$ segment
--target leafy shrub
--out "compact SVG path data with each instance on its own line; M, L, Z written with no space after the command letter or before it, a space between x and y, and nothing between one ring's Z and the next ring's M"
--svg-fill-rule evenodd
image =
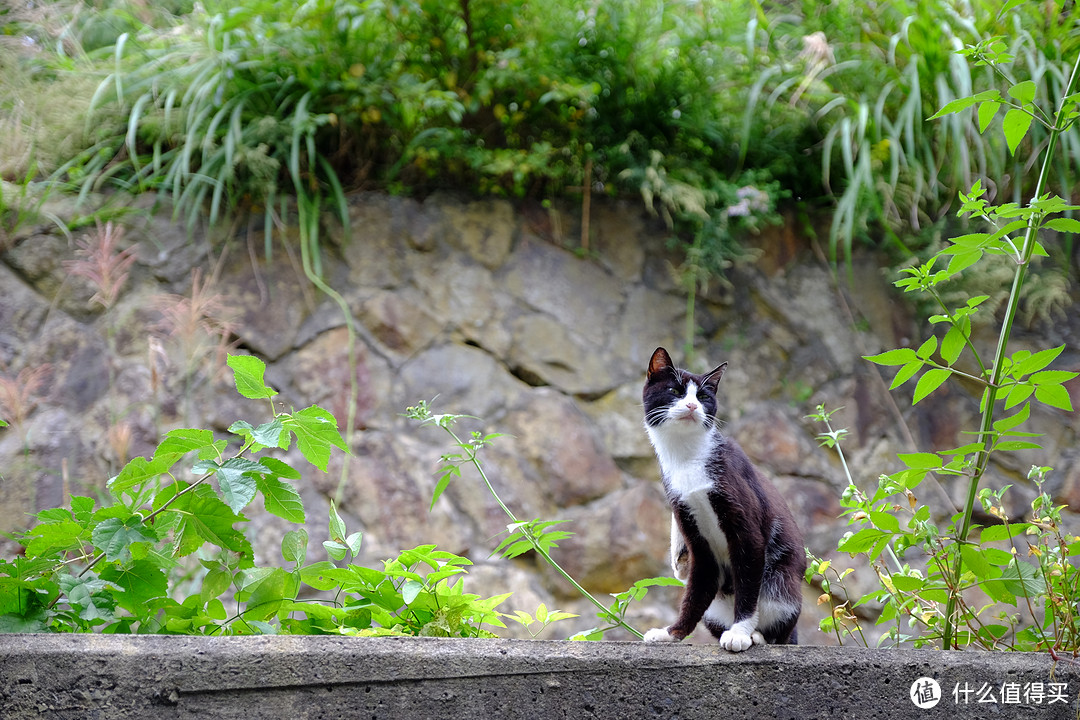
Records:
M368 635L399 634L455 636L491 636L483 626L504 627L495 608L506 596L484 599L464 592L460 580L470 561L427 545L404 551L378 569L338 562L359 552L362 534L349 532L332 504L324 560L306 564L308 537L304 529L287 532L280 551L286 567L256 567L251 546L240 527L244 509L260 496L266 511L293 523L304 523L306 515L294 483L301 473L271 453L295 445L307 461L325 471L333 448L345 448L333 417L317 405L293 412L274 412L272 420L257 426L239 420L230 429L230 438L216 438L210 430L180 429L167 433L151 458L134 458L107 484L110 500L101 505L91 497L72 496L69 507L41 511L36 525L17 538L24 548L23 556L0 560L0 631L29 631L194 634L334 633ZM238 392L248 398L267 402L277 393L263 382L263 362L249 356L229 357Z
M1066 347L1009 351L1009 338L1018 314L1022 289L1035 258L1048 255L1039 234L1044 230L1080 233L1080 222L1062 215L1080 208L1047 191L1059 142L1080 116L1080 95L1071 93L1080 70L1080 53L1053 111L1039 105L1035 83L1025 80L950 101L934 117L976 109L981 128L986 129L995 115L1004 110L1003 135L1010 152L1022 148L1030 128L1041 124L1048 140L1038 151L1039 168L1028 203L990 203L980 180L960 196L960 213L979 221L986 230L954 237L950 245L916 267L906 268L897 287L929 296L941 311L928 319L945 331L932 334L917 348L898 348L865 358L879 365L899 367L891 387L896 388L917 377L912 400L917 404L950 379L961 379L979 386L981 422L970 443L950 450L900 454L903 469L879 478L877 489L863 490L851 478L841 501L854 529L837 545L841 552L866 555L878 576L881 587L858 600L847 596L835 603L831 586L841 589L849 571L832 568L831 563L811 556L806 578L818 577L833 611L821 626L841 639L860 631L853 606L874 600L884 606L879 621L893 623L885 639L921 645L938 641L945 650L967 645L1080 654L1079 573L1070 558L1080 555L1080 539L1062 527L1060 511L1042 485L1049 468L1036 465L1027 475L1037 488L1028 522L1017 522L1008 516L1002 499L1009 486L998 490L980 488L993 454L1038 449L1037 434L1021 429L1030 418L1032 400L1065 413L1074 411L1069 393L1063 385L1080 373L1047 369ZM1008 257L1016 267L992 357L978 347L972 332L972 317L981 310L988 296L969 297L960 307L945 304L941 288L965 270L998 255ZM931 509L915 492L931 474L956 477L967 481L966 500L945 527L939 527ZM1008 60L1003 43L993 38L963 51L977 64L995 67ZM828 425L822 441L837 448L843 432L830 427L829 413L820 407L815 417ZM978 507L1000 523L980 528L972 521ZM922 549L925 568L907 560L905 552Z
M583 11L569 4L441 0L366 3L318 1L302 4L265 0L242 5L210 3L208 12L185 15L171 32L122 33L109 54L112 72L100 86L93 107L118 110L127 118L105 137L63 167L61 174L87 192L113 183L129 190L155 189L167 192L191 221L207 208L211 223L229 210L262 208L270 219L282 193L338 199L342 188L377 187L421 193L442 187L467 188L483 194L549 196L584 191L636 190L674 226L724 214L723 198L747 183L735 166L739 79L730 75L722 34L742 9L717 5L701 16L687 8L621 0ZM679 197L684 189L695 189L693 203Z

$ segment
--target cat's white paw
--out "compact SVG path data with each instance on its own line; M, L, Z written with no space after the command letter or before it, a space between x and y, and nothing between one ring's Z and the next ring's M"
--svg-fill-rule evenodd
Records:
M661 642L678 642L679 639L671 635L666 628L653 628L646 633L643 638L644 642L652 643Z
M761 633L755 630L751 635L751 638L754 645L765 645L766 641Z
M751 647L755 642L754 635L761 638L763 645L764 640L762 636L756 631L751 635L739 628L733 628L723 632L718 642L722 648L731 652L741 652Z

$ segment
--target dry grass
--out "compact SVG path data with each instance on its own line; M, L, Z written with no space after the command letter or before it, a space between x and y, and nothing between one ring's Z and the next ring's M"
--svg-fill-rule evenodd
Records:
M183 374L187 375L196 372L208 357L210 361L208 373L211 377L224 367L227 354L232 347L229 340L236 325L226 317L227 311L220 294L214 292L212 280L204 282L200 270L196 268L192 275L192 287L187 296L167 294L162 294L155 299L155 306L162 313L162 318L155 328L157 336L152 348L162 348L169 344L168 357L183 359Z
M96 234L83 236L76 241L77 247L76 251L77 259L64 262L64 266L71 274L89 279L98 290L90 299L90 302L97 302L106 309L114 305L136 259L135 246L121 249L119 245L123 237L124 228L107 221L104 225L98 220Z
M36 406L42 397L42 390L52 373L52 366L47 363L36 367L23 369L14 377L0 375L0 415L13 426L25 442L24 423Z

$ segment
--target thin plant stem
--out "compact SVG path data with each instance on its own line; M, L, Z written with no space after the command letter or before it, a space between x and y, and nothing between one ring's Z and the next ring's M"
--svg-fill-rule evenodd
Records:
M580 594L592 604L599 609L603 618L613 623L613 627L620 627L629 632L640 640L645 636L624 621L613 616L608 608L604 605L575 580L545 549L538 544L528 531L523 534L537 554L568 582ZM426 422L430 422L443 428L451 437L456 445L463 448L469 448L465 460L476 469L489 492L506 515L514 523L521 522L501 498L495 489L478 459L475 450L461 440L455 432L447 425L429 418Z

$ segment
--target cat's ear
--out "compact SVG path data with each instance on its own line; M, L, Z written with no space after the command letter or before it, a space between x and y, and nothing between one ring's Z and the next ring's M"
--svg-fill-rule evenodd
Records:
M709 373L703 377L703 384L711 389L714 394L717 392L718 385L727 367L728 362L724 362Z
M647 372L647 378L652 379L656 373L660 372L666 369L670 369L674 367L672 360L666 350L662 347L658 347L654 352L651 358Z

